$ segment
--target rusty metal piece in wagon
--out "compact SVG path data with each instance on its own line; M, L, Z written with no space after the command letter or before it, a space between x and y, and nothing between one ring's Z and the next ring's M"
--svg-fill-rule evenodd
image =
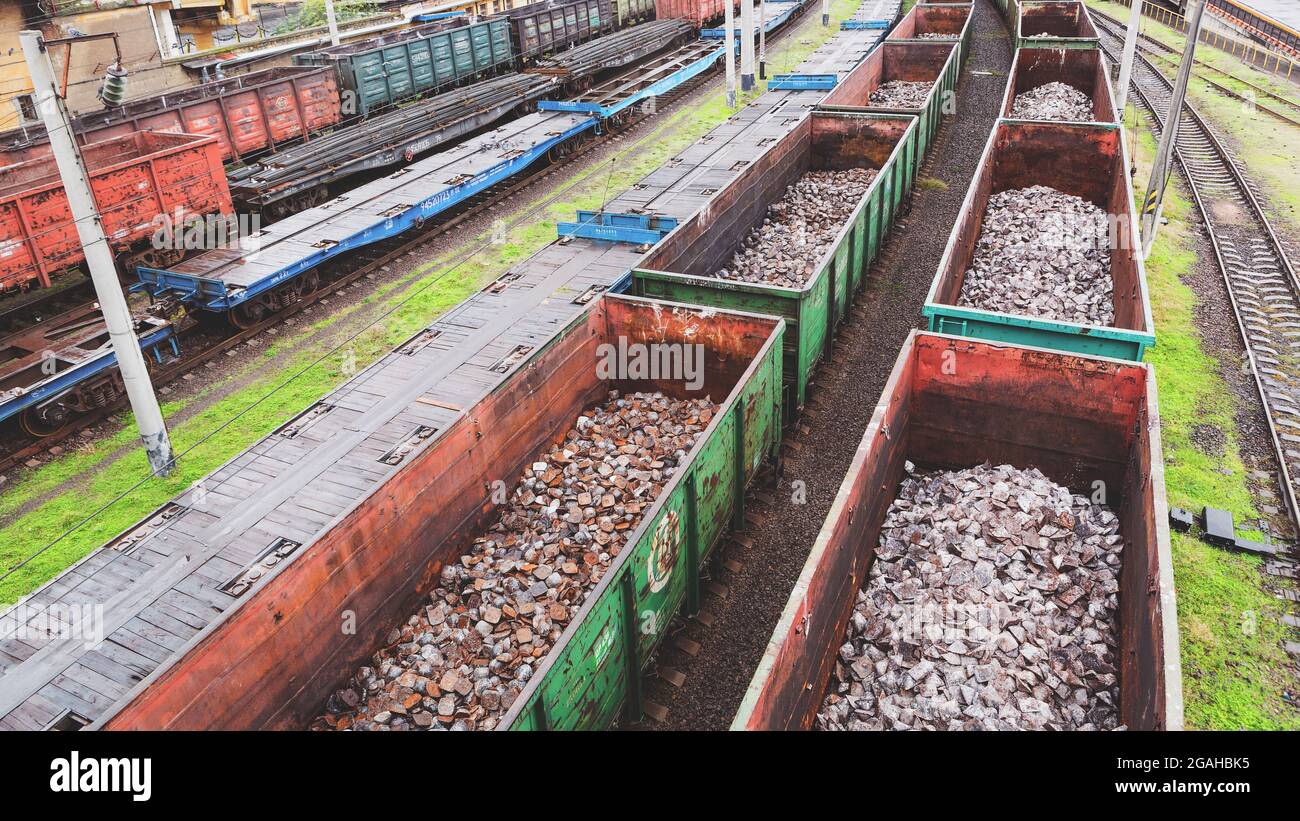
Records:
M1109 326L1115 323L1111 261L1110 221L1105 210L1081 198L1044 186L1005 190L990 197L971 265L963 280L958 305L1011 314L1032 316L1067 322Z
M894 109L918 109L924 106L934 83L927 81L910 81L897 80L883 83L869 95L869 105L879 107Z
M733 257L730 267L722 269L715 274L717 278L794 288L801 288L815 272L816 265L832 244L877 175L873 169L853 168L833 171L809 171L787 188L781 199L770 205L763 223L750 231Z
M816 726L820 729L1043 729L1098 730L1123 729L1118 720L1118 595L1123 541L1115 513L1054 483L1037 470L985 464L960 471L920 473L908 462L907 475L881 529L877 555L856 602Z
M1071 121L1092 121L1094 117L1094 106L1091 97L1071 85L1061 82L1049 82L1015 96L1011 113L1012 118L1042 120Z
M621 395L615 390L604 403L579 416L573 428L526 468L496 524L457 562L447 563L427 605L391 633L386 644L329 699L312 729L392 730L495 729L623 547L645 511L659 496L719 408L709 398L678 400L657 392Z

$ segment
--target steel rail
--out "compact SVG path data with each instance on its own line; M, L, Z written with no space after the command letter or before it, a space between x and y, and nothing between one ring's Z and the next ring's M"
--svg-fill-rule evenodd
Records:
M1292 524L1300 528L1300 509L1294 477L1300 473L1300 281L1251 184L1210 126L1190 104L1183 105L1174 153L1200 212L1219 265L1265 415L1280 473L1279 486ZM1131 82L1137 97L1151 113L1156 131L1164 129L1173 83L1143 55L1138 56ZM1101 46L1113 59L1123 45L1119 29L1100 21Z

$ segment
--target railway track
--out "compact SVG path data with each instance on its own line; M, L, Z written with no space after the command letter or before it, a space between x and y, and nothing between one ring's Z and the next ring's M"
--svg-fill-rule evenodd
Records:
M492 207L567 168L622 133L644 121L663 114L718 73L716 67L655 98L654 107L638 106L620 113L614 128L603 129L596 138L558 146L543 164L476 195L443 218L433 220L423 229L370 245L338 263L321 266L319 285L293 304L250 327L223 332L206 323L192 321L177 330L182 352L180 359L153 371L154 386L162 387L279 324L321 300L371 274L398 259L425 246ZM125 397L35 440L19 433L0 444L0 474L22 464L84 430L106 420L126 405ZM635 88L636 79L651 69L653 64L637 66L600 85L602 89ZM775 42L796 28L787 24L768 37Z
M1262 402L1280 470L1279 485L1292 524L1300 523L1296 477L1300 475L1300 280L1260 203L1256 187L1243 173L1230 152L1201 115L1185 103L1178 126L1175 154L1201 213L1224 279L1258 392ZM1163 131L1174 84L1142 54L1133 69L1132 88L1152 116L1156 130ZM1122 31L1115 22L1097 15L1102 47L1113 60L1123 49Z
M1281 121L1300 127L1300 104L1261 86L1199 60L1194 60L1195 66L1246 86L1252 96L1248 96L1201 73L1194 73L1195 77L1226 95L1247 104ZM1144 33L1139 35L1138 44L1142 51L1176 70L1181 58L1181 51ZM1090 14L1096 22L1121 38L1126 23L1095 9L1089 9ZM1268 98L1274 105L1265 105L1260 98Z

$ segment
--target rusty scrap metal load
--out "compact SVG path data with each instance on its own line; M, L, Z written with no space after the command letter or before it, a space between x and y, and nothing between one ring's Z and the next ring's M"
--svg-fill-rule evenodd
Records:
M1124 729L1118 718L1119 692L1117 672L1119 571L1124 543L1115 513L1055 483L1038 470L986 464L964 470L920 474L909 461L901 489L889 509L866 585L859 591L816 726L821 729L1042 729L1095 730Z
M326 186L345 177L365 171L414 160L416 156L505 116L511 109L558 89L557 79L528 73L512 74L461 87L274 154L228 175L234 199L243 205L268 209L277 217L323 202L327 197Z
M1047 83L1016 95L1014 99L1011 116L1015 118L1042 120L1079 121L1090 121L1094 119L1094 103L1089 95L1066 83L1057 81Z
M1041 185L1004 191L991 196L970 269L962 282L959 305L1056 320L1108 326L1116 323L1111 272L1109 221L1105 210L1084 199Z
M877 175L874 169L852 168L832 171L809 171L788 187L783 197L769 207L763 223L751 230L732 259L730 267L716 271L717 278L769 284L800 289L815 272L822 257L831 246Z
M374 654L372 666L362 666L348 684L330 697L324 714L312 725L317 729L494 729L611 565L642 518L711 421L719 406L708 399L675 399L658 392L622 395L612 390L605 402L579 417L564 437L524 470L498 522L457 561L446 564L429 603L389 633L387 645Z
M629 65L688 37L694 31L689 22L677 19L665 19L642 24L589 42L547 59L540 60L530 72L572 78L586 77L605 70Z

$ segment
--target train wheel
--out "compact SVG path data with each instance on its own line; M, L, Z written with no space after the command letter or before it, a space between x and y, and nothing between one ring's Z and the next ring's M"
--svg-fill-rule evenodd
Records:
M266 312L265 306L259 299L241 304L231 309L227 313L228 320L233 326L242 330L250 328L258 324L265 318Z
M293 287L296 293L299 298L305 298L315 292L319 287L319 278L316 272L312 271L298 278Z
M69 418L68 410L61 404L56 402L44 406L28 408L20 414L19 421L21 429L28 435L34 438L43 438L51 435L65 425Z
M553 163L561 161L570 154L572 150L572 146L570 142L566 141L560 143L548 150L548 160Z

